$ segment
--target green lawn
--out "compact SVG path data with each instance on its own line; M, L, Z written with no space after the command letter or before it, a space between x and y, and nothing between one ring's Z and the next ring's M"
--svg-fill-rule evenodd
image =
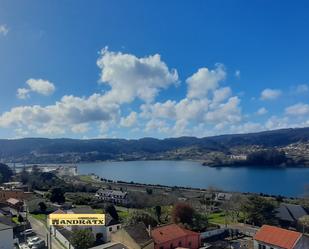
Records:
M225 224L226 220L225 218L225 214L222 212L218 212L220 213L213 213L209 215L208 214L208 219L209 223L221 224ZM227 224L230 224L229 219L227 219Z
M95 182L92 178L91 176L87 175L81 175L79 176L78 176L80 180L86 182L91 183Z
M45 225L47 222L47 215L45 214L31 214L31 216L40 221L44 223Z

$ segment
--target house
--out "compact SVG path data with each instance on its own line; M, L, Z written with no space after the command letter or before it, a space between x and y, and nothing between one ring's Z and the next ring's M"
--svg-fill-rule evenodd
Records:
M16 247L14 247L13 232L13 228L9 226L2 223L0 223L0 249L12 249Z
M99 189L96 193L96 195L97 199L109 202L116 204L127 205L128 203L128 196L127 192L123 192L118 190L111 190L103 189Z
M115 242L120 243L131 249L154 249L154 244L149 232L146 227L143 223L139 223L137 224L123 227L123 228L111 234L112 243L113 242Z
M167 225L156 228L151 231L151 234L154 241L154 248L157 249L171 249L179 247L184 248L196 249L200 247L200 234L183 228L175 224L169 224L171 225Z
M281 203L279 207L278 206L276 215L280 222L280 225L287 228L291 226L294 227L296 227L299 219L304 216L308 214L307 213L304 208L300 205L291 204L285 203Z
M7 203L9 207L16 209L14 210L22 211L24 204L22 201L14 198L8 198L10 199L6 200L6 204Z
M233 194L227 193L216 193L216 195L215 200L218 201L229 201L231 199L232 195Z
M51 233L56 237L61 240L65 244L69 243L70 237L71 232L78 229L87 229L91 230L91 231L95 237L99 236L102 237L102 242L106 243L111 241L111 233L112 233L120 229L121 229L121 225L119 221L114 220L109 214L105 214L105 225L87 226L64 226L66 227L60 226L62 227L56 226L51 226ZM63 210L59 209L52 213L55 214L96 214L96 213L92 208L88 207L77 207L79 208L75 208L68 210Z
M22 201L25 200L30 199L33 195L33 193L31 192L25 192L21 190L13 189L14 190L8 189L0 189L0 203L5 203L6 201L7 200L11 198L17 199Z
M298 232L288 230L277 227L267 225L263 225L254 237L254 249L300 249L309 248L309 239L305 236Z

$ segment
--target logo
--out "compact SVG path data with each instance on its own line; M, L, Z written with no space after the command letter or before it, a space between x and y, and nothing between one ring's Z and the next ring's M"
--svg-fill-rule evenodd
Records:
M49 225L56 226L94 226L105 225L105 214L50 214L49 217Z

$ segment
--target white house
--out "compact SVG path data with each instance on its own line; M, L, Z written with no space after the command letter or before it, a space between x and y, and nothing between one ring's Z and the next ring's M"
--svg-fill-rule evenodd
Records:
M0 223L0 249L12 249L14 248L13 235L13 228L2 223Z
M127 192L124 192L117 190L99 189L96 193L96 195L97 199L109 202L116 204L127 205L128 203L128 196Z

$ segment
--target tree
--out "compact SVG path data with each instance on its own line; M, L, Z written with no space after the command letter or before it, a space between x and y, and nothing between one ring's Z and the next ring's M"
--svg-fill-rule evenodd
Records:
M63 189L58 187L54 187L56 188L52 188L51 192L50 201L52 202L63 203L65 202L65 198L64 193L65 193Z
M161 221L161 215L162 213L161 206L157 206L159 205L155 206L155 212L159 223L160 221L161 223L160 219Z
M39 202L39 205L38 203L41 212L44 213L46 212L47 208L46 204L43 202Z
M95 240L94 236L91 231L87 229L82 229L84 230L77 230L73 231L71 240L74 247L74 248L79 249L86 249L91 248L94 244Z
M131 225L135 225L141 222L145 224L146 227L151 226L151 227L155 227L159 224L158 223L155 218L148 213L144 212L141 212L135 211L131 217L129 219L128 223Z
M194 210L189 204L183 203L178 203L173 207L172 214L172 219L174 223L180 223L184 224L191 225L193 224Z
M148 195L152 195L153 193L153 189L149 188L146 188L146 192Z
M118 221L119 219L118 213L114 205L109 205L105 208L105 212L111 215L111 216L114 220Z
M277 223L275 206L273 202L266 199L262 197L256 196L252 196L248 198L248 202L247 200L242 207L242 211L246 214L247 218L247 222L257 226L262 226L260 225L267 224L274 225Z
M247 203L248 199L247 201L246 197L240 194L234 193L231 198L223 203L222 206L223 211L224 209L225 215L230 217L232 221L236 222L239 220L243 205Z
M11 177L12 177L13 173L9 166L5 165L7 164L0 163L0 183L6 182L10 181Z

